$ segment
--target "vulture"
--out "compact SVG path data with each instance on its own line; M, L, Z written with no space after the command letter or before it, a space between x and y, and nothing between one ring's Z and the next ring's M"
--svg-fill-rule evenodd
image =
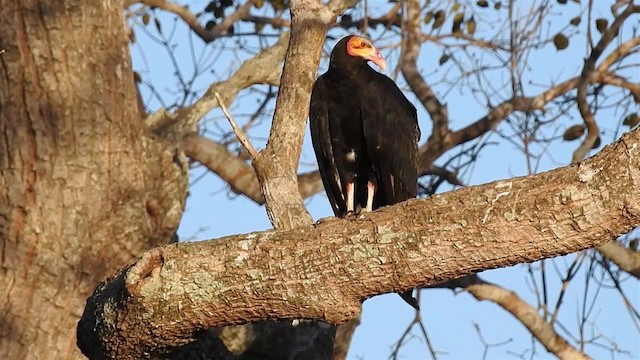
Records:
M393 81L388 77L376 71L368 65L369 60L384 71L387 62L368 39L359 36L351 35L340 40L332 50L328 70L317 79L312 90L309 119L312 142L323 184L334 213L338 218L361 212L368 212L416 197L417 193L417 144L420 137L416 110ZM409 292L399 295L417 310L417 302Z

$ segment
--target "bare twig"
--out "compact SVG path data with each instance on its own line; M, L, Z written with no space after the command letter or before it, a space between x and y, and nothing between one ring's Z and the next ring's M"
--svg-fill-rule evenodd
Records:
M562 284L561 289L556 302L553 314L549 320L549 325L553 326L559 316L559 312L565 296L569 285L577 274L579 269L583 263L585 257L583 252L577 256L569 267L566 272L566 276L562 280Z
M391 359L395 360L399 358L399 352L402 347L405 343L405 340L411 335L411 331L414 326L418 326L421 332L426 344L432 359L437 360L436 350L434 348L432 344L419 310L415 310L415 315L412 321L408 324L403 333L400 337L396 342L393 350L389 357ZM418 303L420 300L420 292L418 292L417 297Z
M425 340L426 345L433 360L437 360L436 352L433 347L421 317L419 311L416 311L415 316L411 323L409 323L400 337L395 344L393 350L388 358L395 360L399 358L401 347L406 344L406 340L410 340L414 336L410 333L414 326L418 326Z
M487 356L490 348L496 347L503 346L513 341L513 339L511 338L501 342L495 343L490 343L485 339L481 329L479 325L477 323L473 323L474 327L479 338L481 342L484 347L482 359L483 360L487 359Z
M218 92L215 92L214 95L218 102L224 114L228 120L235 134L238 138L241 143L250 155L252 159L256 159L258 152L251 143L246 134L240 129L225 105L220 96Z
M543 110L546 104L574 89L576 89L581 78L579 77L574 77L549 88L543 92L537 95L529 97L523 97L517 96L503 102L493 108L485 115L471 124L459 130L448 133L442 142L434 142L430 141L420 147L420 169L426 169L443 153L456 146L474 139L497 127L499 123L505 119L511 114L517 111L528 112L535 110ZM633 91L635 88L633 84L628 85L617 77L607 72L596 71L590 74L587 78L587 83L609 83L612 85L618 85L626 87Z
M515 316L547 350L562 359L589 359L586 355L573 347L564 339L556 333L552 326L548 323L538 314L536 309L525 302L516 294L497 285L484 282L467 286L466 290L479 300L490 300L501 306Z

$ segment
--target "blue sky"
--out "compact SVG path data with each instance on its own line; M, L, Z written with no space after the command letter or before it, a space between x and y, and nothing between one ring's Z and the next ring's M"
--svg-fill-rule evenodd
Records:
M481 358L485 348L476 328L480 329L485 341L492 344L508 342L501 346L489 347L487 355L489 359L517 358L516 353L530 357L533 340L524 327L508 313L489 302L478 302L466 292L454 293L449 290L426 290L421 293L422 317L434 348L442 359ZM179 231L182 240L201 240L271 228L264 208L241 196L231 194L220 179L200 167L191 172L192 183L185 213ZM355 334L348 358L359 359L388 358L394 345L414 316L412 309L404 304L397 295L390 294L372 298L364 302L362 322ZM187 76L193 73L190 42L195 53L211 63L215 72L209 72L196 80L194 89L201 94L210 83L226 78L248 56L248 52L232 55L227 49L237 46L234 40L227 38L207 47L195 36L188 42L188 30L173 16L159 12L165 34L175 26L175 34L171 43L175 49L176 60ZM598 294L591 317L594 334L606 334L622 349L629 350L630 354L615 354L615 358L640 359L640 331L633 322L616 290L602 288ZM579 73L586 48L577 35L565 51L557 52L551 43L534 52L528 59L528 69L525 73L525 95L535 95L543 89L534 83L556 83ZM166 50L135 26L137 43L131 47L134 67L144 79L151 82L168 104L176 97L176 77ZM463 175L462 180L471 185L480 184L498 179L526 175L527 171L523 156L493 132L483 140L497 142L482 152L473 170ZM458 129L475 120L487 111L485 105L473 100L470 91L464 88L440 86L436 88L447 103L453 129ZM527 265L481 273L482 278L514 291L531 305L536 306L535 295L527 278ZM586 271L581 271L569 287L559 319L560 323L575 335L585 288ZM431 43L424 43L419 64L426 74L426 80L435 83L448 75L447 68L437 66L442 49ZM583 5L570 2L564 6L554 4L552 22L544 26L545 34L560 31L584 31L585 26L575 29L565 27L568 20L579 14ZM554 142L540 163L538 171L545 171L567 164L577 143ZM405 359L421 359L430 357L419 330L415 327L398 357ZM240 123L257 107L255 91L243 91L229 108ZM572 261L575 255L546 261L550 298L555 299L562 286L553 269ZM305 201L314 219L332 215L325 194L319 194ZM608 116L615 120L600 123L605 132L602 136L605 143L612 141L616 121L621 118L621 110L614 107L606 113L600 113L598 119ZM255 147L264 147L270 121L267 117L249 132ZM218 110L214 110L206 118L203 126L211 131L231 130ZM636 308L640 308L640 288L637 281L628 278L622 285ZM300 170L308 171L316 166L307 131ZM567 125L582 122L576 110L571 108L554 131L560 134ZM407 94L418 108L424 142L430 131L429 118L413 96ZM593 18L603 17L611 18L610 1L596 0ZM597 358L611 358L609 351L589 345L585 351ZM162 105L143 87L143 95L149 108L155 110ZM505 10L487 13L486 17L499 23L506 15ZM537 343L534 358L550 358L549 354ZM501 73L489 73L487 82L504 83ZM190 5L193 11L204 8L206 1L191 1ZM496 58L485 54L479 61L489 64L497 62ZM381 36L376 43L392 44L390 37ZM395 52L384 52L393 68ZM632 30L628 25L622 32L622 38L629 38ZM597 290L596 282L591 282L590 295ZM524 12L531 3L525 1L519 11ZM157 33L153 26L146 26L151 35ZM246 47L255 48L256 44L249 39ZM330 50L334 42L327 42L325 50ZM498 130L509 132L504 123ZM324 71L327 63L324 59L320 71ZM640 63L637 54L632 63ZM638 23L637 16L628 23ZM480 24L476 35L482 36ZM404 87L401 77L398 83Z

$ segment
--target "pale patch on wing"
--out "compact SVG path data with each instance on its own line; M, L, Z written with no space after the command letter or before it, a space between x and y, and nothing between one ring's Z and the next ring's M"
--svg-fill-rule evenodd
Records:
M348 162L355 162L357 158L357 155L353 149L350 149L352 150L348 152L345 157Z
M345 201L343 191L340 179L339 174L338 175L336 171L334 174L334 175L336 182L340 191L340 196L344 202L344 199Z
M390 174L390 181L392 192L395 193L395 178L393 174Z

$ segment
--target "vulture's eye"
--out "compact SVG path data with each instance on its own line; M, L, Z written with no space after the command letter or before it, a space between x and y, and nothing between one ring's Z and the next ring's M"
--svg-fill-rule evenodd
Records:
M365 42L361 42L360 45L361 49L362 48L366 47L366 43Z

